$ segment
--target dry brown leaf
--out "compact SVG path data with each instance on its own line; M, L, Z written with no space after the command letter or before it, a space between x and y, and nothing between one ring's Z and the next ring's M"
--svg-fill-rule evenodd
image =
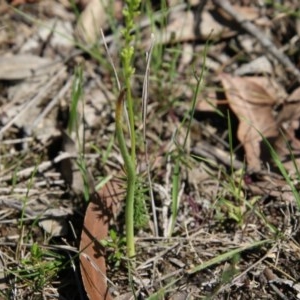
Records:
M287 94L285 91L283 86L273 79L272 78L257 76L253 76L249 77L244 77L248 80L260 86L264 89L266 90L270 97L274 100L274 104L278 104L282 102L283 102L285 98L286 100Z
M239 5L232 5L232 7L237 14L243 18L248 21L251 21L258 24L269 24L266 22L270 22L266 17L262 16L261 11L258 7L252 6L242 6L238 4ZM223 10L219 9L219 12L223 17L229 21L233 20L232 19L232 17Z
M259 77L234 77L227 74L223 74L220 76L229 105L240 121L238 129L238 138L243 145L245 150L248 167L254 170L259 170L261 163L261 143L262 139L260 135L261 134L266 138L273 138L278 136L278 129L274 118L272 114L272 108L276 101L264 87L260 83L264 79Z
M42 219L38 222L39 226L43 228L45 232L49 233L52 237L61 236L65 236L68 232L68 226L66 218L67 215L71 213L71 211L67 209L63 208L59 207L61 208L55 208L47 209L47 211L43 214Z
M203 94L200 94L198 98L198 103L197 101L196 109L200 111L206 111L215 112L218 105L218 101L216 93L217 92L213 90L209 90Z
M296 135L296 131L299 129L300 113L300 88L297 88L286 100L283 104L283 107L276 117L276 121L279 129L281 127L281 134L277 138L274 143L274 147L278 155L279 155L283 162L284 167L288 170L290 174L295 173L295 163L299 166L299 158L300 142ZM290 144L293 151L294 158L291 157L290 148L286 146L287 142Z
M106 7L108 4L107 0L98 1L100 0L90 0L81 15L76 26L76 34L79 39L86 43L95 43L100 37L100 29L104 29L108 28L108 20L106 11Z
M254 194L263 196L268 195L281 200L287 203L294 203L295 201L295 197L292 192L290 186L288 186L284 180L278 180L273 178L270 180L264 180L260 181L250 184L245 185L245 189L246 188Z
M103 246L98 242L104 239L107 239L108 233L108 227L110 222L114 217L120 203L123 199L124 192L117 181L109 181L98 194L94 193L91 197L86 213L81 237L80 248L80 260L81 274L85 289L90 300L108 300L113 299L109 293L106 281L106 266L104 254L105 250Z
M234 71L234 75L239 76L245 75L248 74L272 74L273 69L272 66L271 62L269 60L266 56L261 56L245 64L243 64Z
M44 219L38 222L39 226L43 228L45 232L46 232L51 235L51 237L63 236L67 234L68 230L68 225L65 219L58 219L51 218L47 219Z
M293 92L287 99L282 110L279 112L276 118L277 123L280 125L284 122L289 121L296 120L300 118L300 87L293 91Z

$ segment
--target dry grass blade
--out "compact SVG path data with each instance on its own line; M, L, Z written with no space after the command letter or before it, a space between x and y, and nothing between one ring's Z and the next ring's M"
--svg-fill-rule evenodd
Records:
M142 108L143 130L143 135L145 150L145 159L147 167L147 175L148 179L150 196L153 216L154 230L155 237L156 236L158 236L158 225L156 213L156 207L153 192L152 182L150 172L150 166L149 162L148 149L146 135L146 127L147 107L148 103L149 83L150 65L155 39L154 35L152 35L151 38L151 45L149 50L146 54L146 68L143 86L142 101Z

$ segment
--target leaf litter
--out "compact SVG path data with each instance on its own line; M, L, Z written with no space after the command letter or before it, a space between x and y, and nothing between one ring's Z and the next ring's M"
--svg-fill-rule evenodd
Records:
M118 56L121 44L111 32L111 25L121 26L120 0L110 7L99 1L76 1L81 16L78 20L75 12L68 1L24 1L13 1L18 10L13 10L5 3L0 3L0 11L7 11L0 23L0 85L1 158L0 163L0 219L1 297L17 299L86 299L127 299L133 298L132 291L142 299L199 299L207 297L214 299L299 299L300 250L299 211L291 186L283 177L264 140L266 139L277 153L295 188L299 189L298 155L299 151L299 96L298 77L299 53L296 49L299 19L292 14L300 5L294 1L287 1L284 7L245 1L210 1L190 1L189 6L178 1L168 5L166 13L161 13L160 6L152 3L156 22L152 23L143 12L137 19L137 28L141 28L133 93L139 100L145 69L144 53L149 47L151 31L155 33L155 44L149 78L149 101L146 133L154 196L159 229L158 236L154 234L151 209L149 209L149 226L136 230L137 259L129 282L127 261L121 244L111 244L106 249L98 240L110 240L109 229L121 236L124 232L124 188L122 160L114 140L114 106L117 97L115 79L104 50L100 46L96 55L88 47L76 47L73 35L81 25L80 40L99 40L100 35L87 17L88 11L99 11L93 24L102 24L109 52L115 62L117 73L121 71ZM71 85L75 67L79 63L83 64L84 109L80 111L84 139L79 144L84 146L85 166L90 171L89 192L94 200L87 204L83 199L85 177L80 177L78 140L66 135L67 112L71 102ZM180 171L181 189L178 215L172 238L164 235L164 227L171 217L171 198L176 129L177 147L185 137L185 118L192 118L191 128ZM195 85L195 76L206 66L202 91L198 97L194 116L190 116L191 101ZM141 178L146 178L143 148L138 148L138 160ZM66 267L51 270L54 254ZM210 39L205 66L202 60L206 39ZM39 272L24 273L24 267L29 264ZM97 195L94 190L95 183L104 186ZM103 58L101 65L97 61L97 54ZM109 11L114 11L116 18L112 20ZM39 269L41 260L45 262L43 269ZM45 278L39 278L42 270Z

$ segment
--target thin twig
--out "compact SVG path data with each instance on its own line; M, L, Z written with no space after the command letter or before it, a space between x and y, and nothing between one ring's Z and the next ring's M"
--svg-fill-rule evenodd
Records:
M24 143L31 142L35 139L32 137L26 137L24 138L20 138L16 139L4 140L0 142L4 145L11 145Z

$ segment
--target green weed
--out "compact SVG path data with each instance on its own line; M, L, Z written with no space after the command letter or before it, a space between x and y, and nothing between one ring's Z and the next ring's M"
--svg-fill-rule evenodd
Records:
M115 230L111 229L109 232L109 238L105 240L100 241L101 245L105 247L109 253L107 258L110 265L114 267L115 268L119 268L122 260L126 251L126 241L125 237L123 237L119 236Z
M46 250L41 247L35 242L30 248L30 253L27 254L26 257L20 259L18 264L16 267L12 267L6 270L7 276L15 279L13 281L15 286L21 285L23 290L28 289L29 293L37 293L42 294L44 288L53 281L53 279L57 277L58 272L59 272L63 269L64 263L65 258L58 254L48 250ZM10 294L10 291L7 292Z

